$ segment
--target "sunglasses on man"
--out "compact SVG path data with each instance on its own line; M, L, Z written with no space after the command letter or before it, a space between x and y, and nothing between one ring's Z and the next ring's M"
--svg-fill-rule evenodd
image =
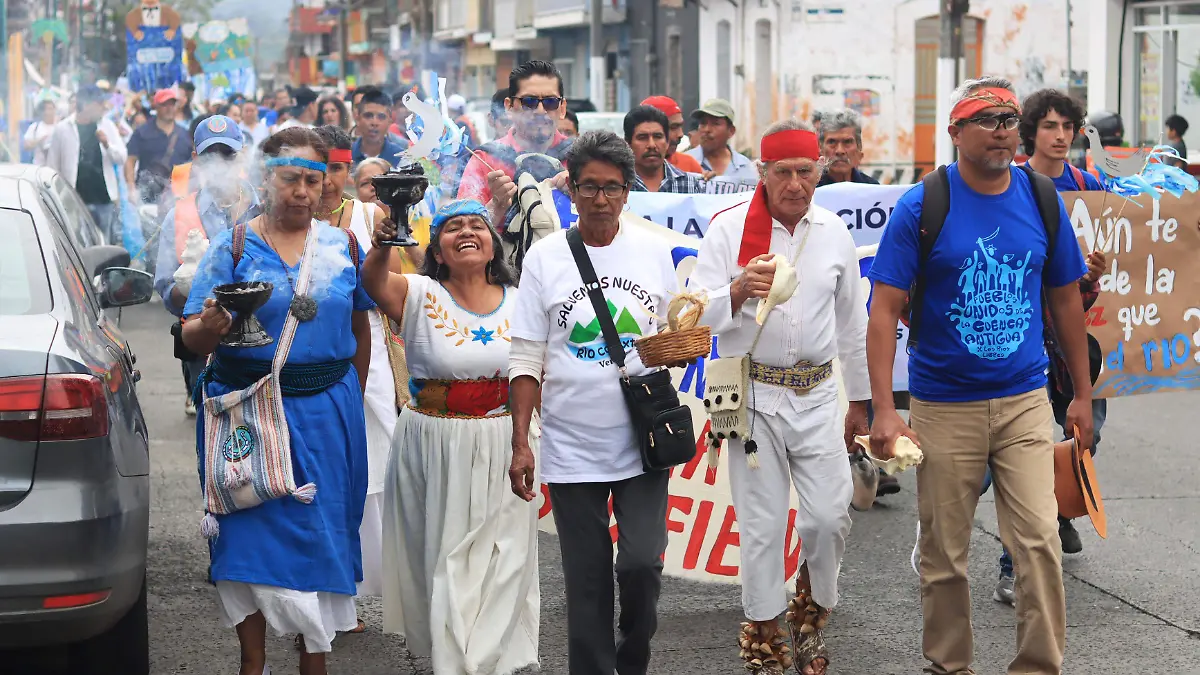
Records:
M562 97L553 96L547 97L529 96L511 97L514 102L519 102L522 107L530 111L537 110L540 104L546 112L557 110L564 101Z

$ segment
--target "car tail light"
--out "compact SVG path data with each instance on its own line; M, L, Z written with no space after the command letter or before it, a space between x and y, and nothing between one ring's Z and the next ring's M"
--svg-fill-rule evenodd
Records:
M95 592L82 594L61 596L55 596L44 598L42 604L43 609L63 609L79 607L96 604L108 599L111 594L109 590Z
M45 376L5 378L0 379L0 437L32 442L88 439L105 436L109 428L108 411L103 384L96 376L79 374L55 374Z

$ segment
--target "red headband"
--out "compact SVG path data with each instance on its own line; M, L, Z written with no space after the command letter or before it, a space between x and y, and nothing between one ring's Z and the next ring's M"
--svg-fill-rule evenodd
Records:
M816 134L812 131L800 130L787 130L764 136L760 143L760 159L765 162L769 162L788 159L807 158L817 161L820 156L819 146Z
M970 119L983 110L990 108L999 107L1011 109L1014 113L1021 114L1020 106L1015 93L1006 89L993 87L977 89L969 94L956 104L951 112L950 119L952 123Z
M336 148L330 150L328 154L328 161L350 164L353 160L352 155L352 151L348 149L342 149Z

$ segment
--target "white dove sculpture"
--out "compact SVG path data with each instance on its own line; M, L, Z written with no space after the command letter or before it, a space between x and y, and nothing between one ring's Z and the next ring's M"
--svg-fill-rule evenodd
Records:
M1111 177L1127 177L1139 174L1143 171L1151 150L1147 148L1141 148L1124 158L1117 158L1107 151L1103 146L1099 132L1094 125L1085 125L1084 132L1090 143L1093 159L1096 165L1102 172Z
M422 123L422 131L420 136L416 137L415 133L409 130L409 136L413 143L402 153L411 160L430 157L431 153L438 145L444 130L445 123L441 112L437 107L421 100L413 92L406 92L402 98L405 107L419 117Z

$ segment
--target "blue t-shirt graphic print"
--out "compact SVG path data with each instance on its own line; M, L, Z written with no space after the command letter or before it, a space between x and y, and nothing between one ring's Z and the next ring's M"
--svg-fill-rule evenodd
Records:
M976 248L960 266L961 273L957 277L958 297L945 313L955 325L962 345L972 354L982 359L993 361L1005 359L1013 355L1023 343L1031 323L1033 311L1026 283L1033 251L1026 251L1023 257L1016 253L998 251L992 242L1000 236L1000 227L989 235L975 239Z
M1055 288L1075 283L1087 270L1064 206L1060 203L1060 224L1054 258L1047 262L1048 240L1029 178L1020 168L1012 166L1010 187L1001 195L982 195L967 187L954 163L948 169L951 209L924 270L926 285L923 301L920 345L909 361L909 390L918 399L939 402L976 401L1021 394L1046 386L1047 356L1043 346L1042 283ZM918 183L897 202L868 276L874 282L908 290L916 277L919 253L919 226L925 187Z

